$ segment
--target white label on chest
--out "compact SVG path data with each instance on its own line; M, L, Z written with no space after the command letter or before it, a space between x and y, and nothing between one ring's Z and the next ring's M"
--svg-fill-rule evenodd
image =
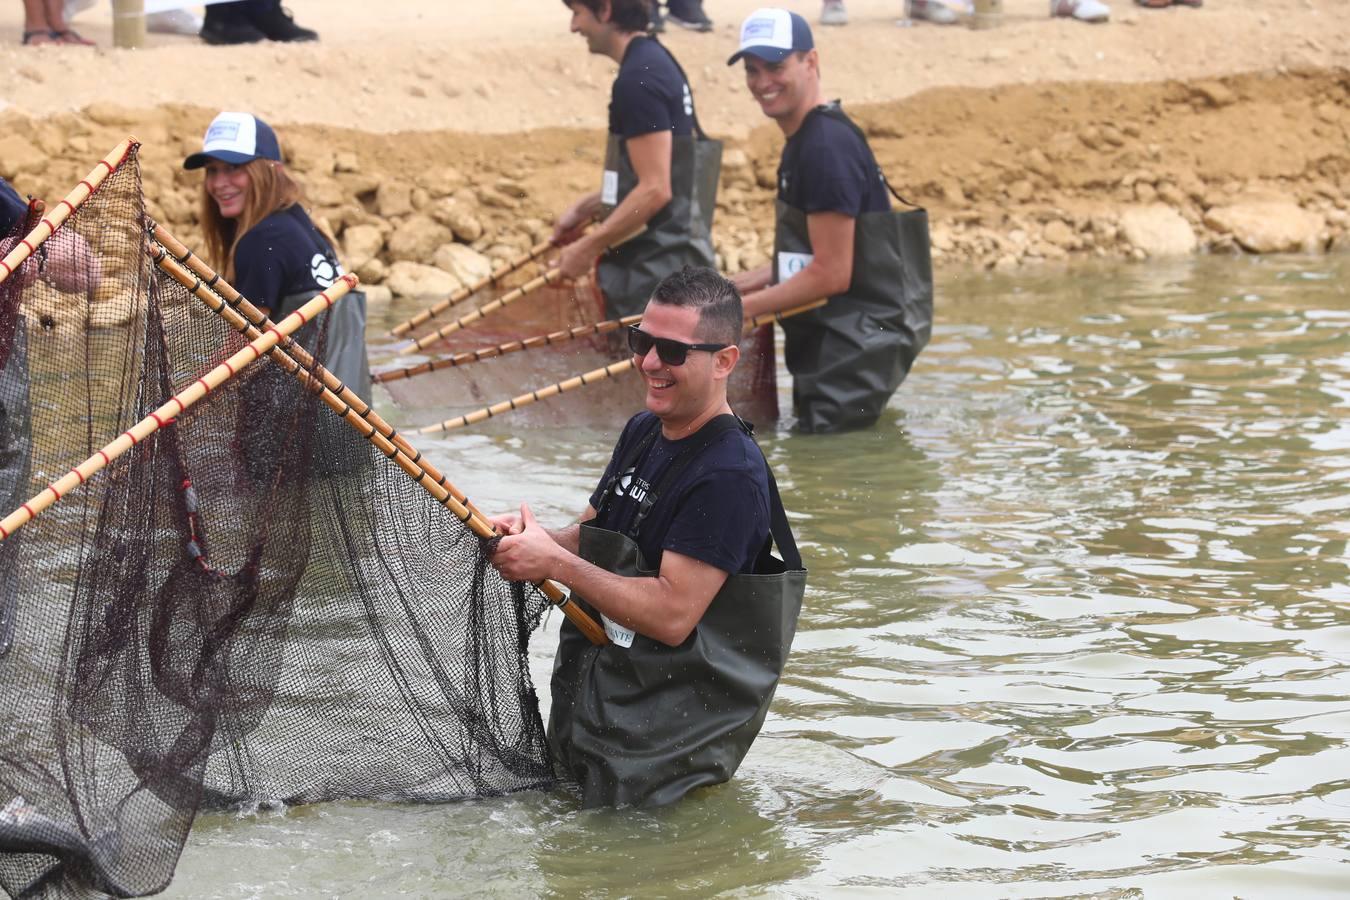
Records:
M606 635L613 644L625 648L631 648L636 632L613 621L601 614Z
M779 252L777 256L777 282L781 284L789 280L809 265L813 259L813 254L803 253Z
M614 206L618 204L618 191L619 183L618 172L614 170L605 170L603 173L601 199L603 204L610 206Z

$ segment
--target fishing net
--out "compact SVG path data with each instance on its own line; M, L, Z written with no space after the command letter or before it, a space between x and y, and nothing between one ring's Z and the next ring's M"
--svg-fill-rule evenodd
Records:
M0 544L0 887L14 897L145 895L167 886L195 815L202 806L362 798L441 802L544 786L553 778L527 662L527 641L547 602L536 590L504 582L486 562L486 544L278 366L260 360ZM242 346L245 340L150 261L135 149L58 231L87 241L102 277L81 294L64 293L34 274L36 255L0 289L0 506L12 510ZM299 331L297 339L323 360L322 323Z

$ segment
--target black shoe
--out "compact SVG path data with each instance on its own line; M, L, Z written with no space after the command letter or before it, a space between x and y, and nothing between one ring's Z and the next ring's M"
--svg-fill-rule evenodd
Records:
M317 32L297 25L291 13L277 2L266 10L253 16L253 23L268 40L290 42L315 41L320 37Z
M234 45L260 42L267 36L257 28L247 22L213 18L208 14L199 35L205 43L213 45Z
M667 17L676 24L687 29L699 32L709 32L713 30L714 24L704 12L701 0L672 0L667 12Z

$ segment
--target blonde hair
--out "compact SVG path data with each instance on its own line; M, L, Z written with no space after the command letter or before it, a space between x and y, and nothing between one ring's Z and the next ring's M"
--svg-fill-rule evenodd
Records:
M206 190L203 179L200 215L207 252L211 263L230 282L236 278L234 262L235 251L242 236L272 213L289 207L303 200L303 190L280 163L265 159L254 159L241 166L249 175L249 184L242 213L235 220L223 217L215 201Z

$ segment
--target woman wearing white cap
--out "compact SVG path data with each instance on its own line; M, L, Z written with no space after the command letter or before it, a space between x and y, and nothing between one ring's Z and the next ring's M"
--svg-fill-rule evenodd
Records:
M300 204L304 193L285 168L279 142L272 128L252 114L223 111L213 120L205 136L203 149L185 159L184 169L205 168L200 214L209 258L218 271L245 297L278 320L333 284L344 273L329 239L318 230ZM354 291L332 310L325 340L325 367L368 402L371 382L365 344L365 297Z

